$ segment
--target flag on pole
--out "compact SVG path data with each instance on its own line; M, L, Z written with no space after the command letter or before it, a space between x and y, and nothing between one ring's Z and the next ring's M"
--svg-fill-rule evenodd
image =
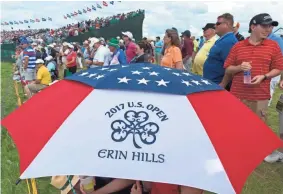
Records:
M64 18L67 19L67 18L64 14Z
M24 20L24 23L29 23L28 20Z
M79 15L78 14L75 10L74 15L75 16Z
M13 22L10 21L9 23L12 25L13 25Z
M48 17L48 20L51 21L52 21L52 18Z
M88 12L84 9L83 8L83 13L87 13Z
M103 1L103 5L107 7L108 6L107 2Z
M38 19L34 20L37 22L40 22L40 20Z
M48 21L44 18L42 18L42 21Z
M70 18L71 17L68 13L67 16L68 17Z
M87 9L87 11L91 12L91 10L88 6Z
M92 4L92 8L95 12L96 11L96 7L93 5Z
M102 8L97 2L97 8L103 9Z
M110 1L110 4L114 5L114 1Z
M16 21L14 21L14 24L20 24Z
M21 24L23 24L23 22L21 21L18 22Z
M83 13L79 10L78 9L78 14L82 14Z

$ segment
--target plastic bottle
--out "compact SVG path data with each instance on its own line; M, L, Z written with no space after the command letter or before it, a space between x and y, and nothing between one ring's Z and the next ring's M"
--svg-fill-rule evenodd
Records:
M84 191L88 194L94 191L94 186L96 185L95 178L91 176L80 176L80 181Z
M247 70L249 71L244 71L244 84L251 84L251 70Z

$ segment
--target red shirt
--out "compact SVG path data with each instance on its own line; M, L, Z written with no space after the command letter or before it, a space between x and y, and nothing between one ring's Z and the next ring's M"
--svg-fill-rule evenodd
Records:
M152 185L151 194L178 194L180 193L177 185L168 184L162 183L152 183Z
M72 67L76 66L76 61L77 53L73 51L71 51L67 56L67 58L66 56L67 62L68 62L72 61L73 56L75 59L73 63L67 65L69 66L67 67Z
M259 75L264 75L268 73L273 69L283 70L283 57L279 45L274 41L266 39L259 45L254 45L250 44L248 39L238 42L231 50L225 62L224 69L231 65L235 66L239 65L243 62L251 62L252 69L251 70L251 77ZM251 100L266 100L270 99L270 78L264 81L258 85L244 84L244 76L243 72L238 72L233 78L231 90L231 93L240 99Z
M127 46L126 44L126 53L127 63L131 63L130 62L136 55L136 44L134 42L130 42Z
M185 58L187 56L192 56L194 47L193 41L190 39L184 39L184 41L183 46L181 50L182 54L182 58Z

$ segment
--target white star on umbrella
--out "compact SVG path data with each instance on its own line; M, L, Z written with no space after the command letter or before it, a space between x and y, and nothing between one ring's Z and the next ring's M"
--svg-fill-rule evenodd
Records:
M186 81L182 80L182 83L186 85L187 86L191 86L193 85L188 82L190 81Z
M143 72L136 71L132 71L133 76L135 74L139 75Z
M205 83L206 85L210 85L212 84L208 82L210 81L204 80L202 78L201 82Z
M148 67L143 67L142 69L146 70L150 70L152 68Z
M116 69L112 69L108 70L109 72L116 71L118 70Z
M96 78L97 80L104 77L104 75L98 75Z
M164 81L163 79L159 81L155 81L158 83L158 86L162 86L162 85L167 87L166 83L167 84L170 82L168 81Z
M108 68L101 68L100 70L102 71L110 69Z
M83 76L89 74L88 72L85 72L81 74L78 76Z
M197 85L201 85L199 82L199 81L194 80L190 81Z
M122 78L116 78L120 81L117 83L127 83L128 85L128 81L132 79L128 79L125 77Z
M175 72L171 73L177 76L181 76L180 73L176 73Z
M181 73L187 76L190 76L192 74L188 73L183 73L185 72Z
M149 72L150 76L158 76L159 73L152 71L154 72Z
M97 75L96 73L92 74L91 74L86 77L90 78Z
M140 80L136 80L140 82L137 84L143 84L147 85L147 82L151 81L149 80L145 80L144 78Z
M163 68L169 71L173 69L170 68Z

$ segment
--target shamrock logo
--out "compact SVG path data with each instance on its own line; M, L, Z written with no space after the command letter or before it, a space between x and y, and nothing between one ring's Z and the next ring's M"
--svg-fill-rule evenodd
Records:
M116 120L112 122L111 127L113 131L111 136L113 140L117 142L121 142L124 141L131 133L133 136L133 143L135 147L140 149L142 147L137 143L137 139L138 137L141 142L142 143L148 145L153 144L156 140L156 134L159 130L159 126L156 123L152 122L148 122L149 117L148 113L143 111L137 112L130 110L131 111L127 111L124 115L125 120Z

